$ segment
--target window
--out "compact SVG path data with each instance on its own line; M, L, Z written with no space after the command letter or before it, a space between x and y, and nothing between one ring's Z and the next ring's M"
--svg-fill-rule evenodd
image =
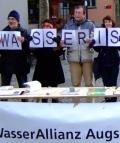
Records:
M96 0L87 0L88 4L88 7L95 7L96 5Z
M29 24L37 24L39 20L39 0L28 0L28 10L29 20Z
M60 16L59 14L60 17L65 19L66 21L69 17L68 18L69 14L69 4L64 2L65 3L61 3L59 4L60 12Z
M118 26L119 25L120 27L120 0L116 0L115 5L116 18L116 22Z

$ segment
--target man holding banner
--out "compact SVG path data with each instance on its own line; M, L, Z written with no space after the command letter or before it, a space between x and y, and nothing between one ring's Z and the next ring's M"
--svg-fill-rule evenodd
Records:
M20 16L18 12L14 10L13 10L9 13L8 18L8 26L3 29L5 30L1 31L0 44L0 52L2 57L1 58L1 78L2 86L9 85L12 77L12 74L15 74L17 78L19 86L19 87L23 87L23 85L26 81L27 83L27 74L28 74L30 70L29 55L29 41L32 40L32 37L28 35L27 31L21 27L19 23L20 21Z
M85 10L83 6L78 6L80 5L76 6L75 5L74 12L74 18L69 21L68 22L65 26L63 31L66 30L67 30L68 33L65 33L63 39L63 32L62 34L62 38L64 41L65 46L69 47L68 50L68 60L70 67L71 77L73 87L74 86L80 86L81 82L82 76L83 75L85 83L85 86L93 86L92 83L92 54L89 48L90 36L91 36L94 29L94 25L91 21L86 19L85 16ZM71 30L74 36L75 35L72 39L74 39L71 43L65 44L67 43L66 38L69 42L70 38L67 39L66 37L67 37L66 35L70 34L70 31L68 30ZM81 39L83 38L79 37L81 36L82 33L82 37L86 37L84 36L87 35L85 41L84 38L81 43ZM78 40L76 43L76 39L79 39L79 43ZM77 32L77 37L76 35Z

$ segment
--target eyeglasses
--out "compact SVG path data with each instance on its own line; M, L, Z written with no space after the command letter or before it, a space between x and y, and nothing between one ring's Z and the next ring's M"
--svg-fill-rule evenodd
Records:
M10 21L14 21L16 19L13 17L8 17L9 22Z

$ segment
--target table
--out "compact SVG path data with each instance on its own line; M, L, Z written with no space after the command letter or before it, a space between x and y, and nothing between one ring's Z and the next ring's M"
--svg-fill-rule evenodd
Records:
M57 98L61 99L64 98L68 98L77 99L77 101L82 98L91 99L92 99L92 103L93 101L94 103L96 98L115 97L119 97L120 94L119 93L115 94L114 93L116 90L116 88L114 87L74 87L59 87L55 88L51 87L43 87L39 90L35 91L30 91L30 89L28 88L14 88L12 89L13 93L12 95L0 95L0 99L37 99L48 98L46 99ZM10 91L11 90L6 90L6 92ZM119 89L117 90L118 92L119 90Z

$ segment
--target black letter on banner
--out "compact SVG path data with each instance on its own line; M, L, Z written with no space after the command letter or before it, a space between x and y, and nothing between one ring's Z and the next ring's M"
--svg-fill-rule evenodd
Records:
M1 128L0 133L0 138L2 138L3 137L4 129L5 128Z
M115 43L119 42L119 37L118 33L119 35L118 31L113 30L111 33L111 36L117 40L115 41L114 42L111 38L111 42L115 44ZM114 34L115 34L115 35L114 36ZM117 34L117 35L116 36L116 34ZM117 38L117 36L118 36L118 37Z
M2 44L3 48L4 47L6 43L6 47L8 47L9 39L9 34L6 35L6 34L2 35L1 34Z
M75 139L81 139L80 134L81 136L81 132L76 131L75 134Z
M50 31L49 30L46 34L46 37L52 40L51 41L51 42L47 40L45 41L50 45L51 45L55 42L51 39L53 39L52 36L53 38L53 33ZM49 34L50 34L50 35L49 36Z
M100 30L98 34L99 38L98 39L100 40L98 40L99 44L101 43L100 36Z
M86 43L85 39L86 35L84 32L78 32L78 37L79 43L80 45L80 40L82 39L84 43Z
M114 132L114 138L119 138L120 134L119 136L119 132L120 131L116 130Z
M89 139L91 136L94 140L96 138L94 133L92 129L89 129L87 134L86 139Z
M40 138L45 139L44 133L43 133L41 129L39 129L36 136L36 139Z
M68 32L64 33L64 44L67 45L72 45L72 43L67 43L67 40L71 40L73 38L67 38L67 35L72 34L71 32Z
M36 45L39 45L40 43L40 38L39 40L40 33L36 31L36 32L33 33L33 38L32 42ZM36 39L39 41L37 42L33 41Z
M19 46L19 45L16 38L15 34L13 34L12 41L12 46L15 42L17 45L18 48Z

